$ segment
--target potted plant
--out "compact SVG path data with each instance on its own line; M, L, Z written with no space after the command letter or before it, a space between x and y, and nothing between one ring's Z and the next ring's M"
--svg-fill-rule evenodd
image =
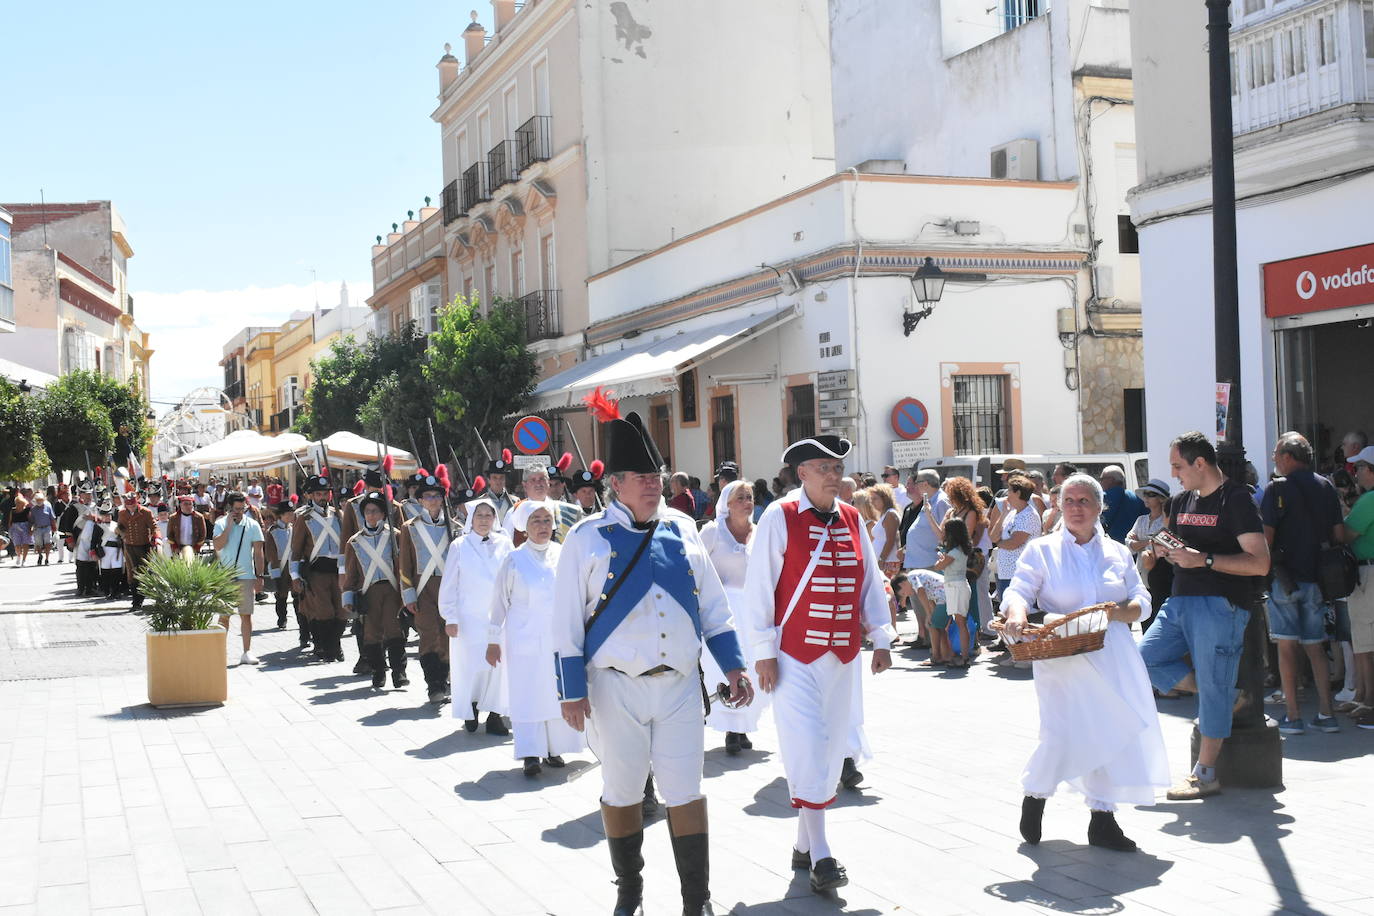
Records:
M226 630L213 622L218 616L237 613L239 589L234 570L216 563L205 563L153 555L139 574L139 587L151 604L148 613L149 631L146 635L148 699L154 707L217 705L227 700Z

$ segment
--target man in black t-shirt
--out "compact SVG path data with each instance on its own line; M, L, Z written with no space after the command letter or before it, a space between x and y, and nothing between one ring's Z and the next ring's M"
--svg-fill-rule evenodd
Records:
M1201 432L1190 432L1177 437L1170 445L1170 468L1185 490L1168 502L1166 527L1184 546L1154 549L1175 567L1173 591L1138 646L1155 688L1163 693L1178 688L1197 692L1201 741L1197 764L1184 781L1168 792L1169 800L1201 799L1221 791L1215 768L1225 738L1230 736L1237 675L1249 613L1260 588L1255 578L1267 575L1270 560L1259 512L1245 484L1225 478L1217 466L1215 448Z

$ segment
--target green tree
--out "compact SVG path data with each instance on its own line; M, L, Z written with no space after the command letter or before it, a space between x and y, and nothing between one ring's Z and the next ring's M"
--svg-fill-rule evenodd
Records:
M434 416L449 441L459 443L459 450L471 456L482 452L473 432L474 428L487 440L504 438L509 416L523 410L529 402L538 376L538 363L526 346L524 322L519 303L509 300L495 299L487 316L482 316L475 300L458 296L438 313L438 329L430 339L428 359L423 370L434 392Z
M0 377L0 479L29 480L38 475L22 476L34 463L42 448L39 438L39 418L34 402L7 379Z
M396 334L372 339L361 345L350 337L334 343L327 354L312 363L312 383L306 394L306 408L294 428L311 438L322 438L342 429L375 438L380 437L384 418L389 445L410 449L410 436L422 443L427 435L425 419L433 414L433 389L423 371L427 341L411 321Z
M117 465L124 465L131 454L142 457L152 435L152 430L147 421L148 404L143 395L136 377L129 382L120 382L99 372L87 370L77 370L62 376L57 384L86 395L103 409L115 434L113 457Z
M105 458L115 447L115 432L108 409L94 397L88 380L80 377L91 373L74 372L63 376L48 387L38 404L39 438L55 471L86 469L88 460L92 467L105 464Z

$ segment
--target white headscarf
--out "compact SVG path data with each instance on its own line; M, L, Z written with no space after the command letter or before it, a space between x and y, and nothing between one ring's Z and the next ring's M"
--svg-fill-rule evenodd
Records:
M500 528L500 514L495 504L488 497L481 497L464 503L466 518L463 525L463 534L472 533L472 524L476 509L481 506L486 506L490 508L493 514L492 533L496 533Z
M752 492L752 484L741 479L727 483L722 489L715 508L715 519L722 524L729 518L729 506L730 500L739 487L748 487Z
M558 516L552 501L525 499L511 510L513 528L518 531L525 532L529 518L536 510L543 509L548 512L556 525Z

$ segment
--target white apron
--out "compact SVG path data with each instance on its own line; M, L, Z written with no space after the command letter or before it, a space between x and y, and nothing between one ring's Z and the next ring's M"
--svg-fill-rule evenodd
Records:
M509 687L509 712L514 732L514 750L516 759L564 754L582 750L585 746L582 733L573 730L563 719L556 686L552 629L555 572L561 547L553 542L542 553L527 542L507 555L498 571L492 593L488 642L502 641L503 664L499 666Z
M721 581L733 612L744 605L743 589L747 568L748 554L746 545L739 544L733 535L719 522L712 522L703 527L701 534L702 542ZM722 732L751 733L757 730L761 715L771 705L772 695L758 689L751 705L733 710L717 699L713 701L705 722L710 728ZM707 691L714 697L717 686L725 681L724 675L714 657L703 643L701 657L702 674ZM746 652L745 669L751 680L757 683L757 675L747 654L748 645L741 645Z
M471 717L473 702L482 710L505 715L508 711L508 690L505 666L491 668L485 657L488 640L489 610L498 568L511 547L510 540L493 534L491 556L482 550L480 536L469 534L461 537L451 549L454 559L441 578L449 593L456 596L456 619L445 613L446 622L459 624L459 636L450 641L451 715L456 719L465 720ZM450 567L456 574L450 580Z

